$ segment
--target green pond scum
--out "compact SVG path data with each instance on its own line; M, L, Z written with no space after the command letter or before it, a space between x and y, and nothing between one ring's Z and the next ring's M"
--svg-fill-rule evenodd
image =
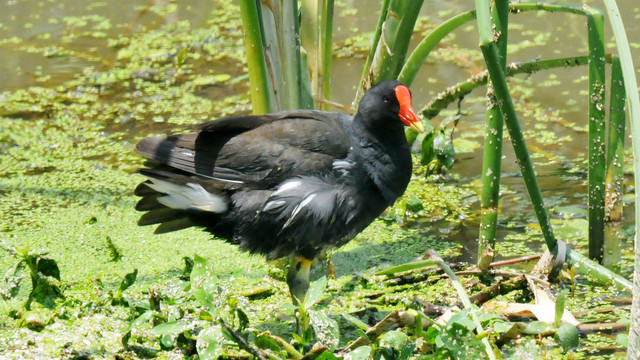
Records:
M51 0L31 2L45 14L64 13L64 17L27 12L0 18L0 49L3 59L32 59L12 64L11 80L0 96L0 358L124 359L227 358L252 358L251 349L258 347L274 358L289 358L288 346L306 353L317 339L326 347L320 358L333 360L335 351L365 334L366 329L398 310L421 311L426 303L448 307L460 300L449 278L431 267L387 277L373 275L377 271L420 258L430 248L460 270L474 261L479 222L480 170L477 156L483 140L484 90L471 93L457 110L446 109L432 123L436 126L447 117L462 115L453 133L454 164L451 171L432 176L416 154L414 176L405 195L351 242L315 263L311 279L322 279L304 308L292 308L284 277L286 261L266 262L195 229L155 236L149 227L138 227L133 188L144 179L135 173L143 160L132 151L136 142L149 134L164 134L225 115L251 112L239 7L234 2L216 1L195 6L174 2L135 2L134 11L118 15L121 2L70 2ZM511 78L511 88L535 162L544 193L557 236L582 252L586 246L586 149L558 151L586 139L586 125L579 116L585 106L573 91L560 91L561 109L547 107L545 91L565 86L555 75L542 73ZM392 331L351 353L351 358L442 359L463 350L484 356L470 314L464 310L439 330L410 327ZM497 251L499 259L541 253L544 245L510 149L506 145ZM566 306L584 323L627 322L629 314L623 294L565 270L567 276L552 286L553 292L567 289ZM415 91L416 102L424 106L432 96L472 74L482 57L474 44L464 43L476 29L469 26L447 38L426 65L440 64L443 76L424 74L425 89ZM364 13L337 1L336 64L352 60L358 70L368 50L371 29L348 19ZM532 327L531 333L501 347L504 358L567 358L563 340L543 335L545 329ZM570 349L572 359L623 359L626 335L595 331L581 335L578 349ZM514 31L521 33L510 50L523 59L531 59L531 49L554 42L551 34L529 31L525 25L513 23ZM484 313L479 320L493 343L517 321ZM617 270L627 277L632 273L631 228L624 224ZM420 16L416 33L426 33L458 10L444 9ZM468 293L485 290L495 279L467 275L460 278ZM496 299L511 302L526 302L532 299L520 289ZM296 310L308 321L308 333L294 334ZM504 270L529 272L532 264L518 264ZM579 87L586 83L579 70L570 69ZM68 65L78 71L58 71Z

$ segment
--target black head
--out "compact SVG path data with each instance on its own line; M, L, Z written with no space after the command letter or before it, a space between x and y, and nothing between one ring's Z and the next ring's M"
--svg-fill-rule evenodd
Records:
M422 124L420 120L412 109L411 100L411 94L408 88L403 84L395 80L387 80L379 83L367 91L360 102L356 117L368 130L373 132L386 131L393 129L402 129L402 125L409 126L415 130L420 132L424 131Z

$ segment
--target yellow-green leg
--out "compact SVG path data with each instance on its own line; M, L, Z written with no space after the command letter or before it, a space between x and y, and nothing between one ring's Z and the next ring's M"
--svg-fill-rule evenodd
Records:
M293 256L291 264L287 276L287 283L289 287L294 306L304 301L307 292L309 287L309 277L312 260L310 260L300 256Z

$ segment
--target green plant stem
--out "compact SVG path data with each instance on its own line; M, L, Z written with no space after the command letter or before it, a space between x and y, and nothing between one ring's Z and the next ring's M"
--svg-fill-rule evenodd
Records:
M375 52L368 68L365 68L365 72L354 103L357 103L364 92L372 85L385 80L396 79L404 63L413 31L419 12L424 0L413 0L409 1L397 0L391 0L384 20L381 25L381 32L377 44L375 47Z
M326 0L322 2L322 24L320 40L321 50L321 90L319 93L323 99L330 99L331 89L331 79L332 49L332 36L333 24L334 4L334 0ZM320 106L322 110L329 110L330 108L329 104L323 103Z
M262 27L261 25L257 1L253 0L240 0L241 15L244 31L244 40L247 53L247 63L249 75L250 89L253 113L256 114L262 114L271 112L276 109L275 100L272 96L272 88L269 79L261 32Z
M628 100L631 128L633 153L634 179L635 190L640 188L640 145L638 141L640 137L640 100L634 67L626 32L615 0L603 0L608 13L620 58ZM640 358L640 241L638 235L638 229L640 229L640 192L635 191L635 227L636 231L634 239L635 243L634 249L635 265L633 279L633 297L631 309L631 321L627 359L632 360Z
M478 26L478 30L480 37L480 46L488 69L489 77L493 84L496 96L504 117L522 175L544 238L547 246L554 254L557 250L557 245L544 204L530 157L520 127L512 100L506 82L506 77L500 65L501 61L496 45L492 41L491 23L489 17L489 7L486 0L476 0L476 6Z
M588 108L589 124L589 147L588 154L589 160L588 185L589 230L588 234L589 244L589 257L598 261L602 261L604 250L604 204L605 192L604 181L606 169L605 148L606 131L605 112L605 65L604 56L605 52L604 45L604 18L602 13L595 11L586 11L588 28L589 68L589 104Z
M380 9L380 16L377 23L369 52L363 68L363 72L359 84L353 104L357 104L359 100L372 85L370 81L371 77L369 73L371 69L371 65L379 44L382 32L383 25L387 16L391 0L383 0Z
M334 0L310 0L302 2L301 12L302 18L302 30L301 35L302 43L307 54L310 76L311 74L310 85L311 91L314 97L321 99L329 99L331 87L330 76L332 57L332 35ZM319 109L328 110L330 106L324 102L320 102Z
M624 80L619 57L614 56L612 61L611 72L610 108L607 147L607 158L605 184L605 221L610 222L618 222L622 220L623 203L622 200L622 186L624 179L624 144L626 112L626 94L624 86Z
M469 79L450 87L436 96L432 101L419 111L424 118L431 119L438 115L441 110L445 108L451 103L465 96L478 87L486 84L488 79L488 72L485 70ZM556 68L587 65L588 61L588 56L579 56L577 57L572 57L524 62L512 63L506 68L506 76L510 77L515 75L524 73L531 74L537 71ZM611 56L606 54L605 61L611 63Z
M631 291L633 286L630 281L597 263L581 255L576 251L567 248L567 257L569 265L574 266L579 273L586 275L605 285L613 283L617 287L622 290Z
M485 137L483 151L483 166L481 175L483 187L481 197L481 219L479 231L478 254L478 262L482 259L489 246L495 248L497 228L500 181L501 169L503 130L504 125L503 116L494 93L493 87L490 83L487 89L488 108L486 112L486 118ZM505 0L496 0L493 9L492 20L496 43L500 56L500 66L504 73L506 70L506 60L508 29L509 3Z

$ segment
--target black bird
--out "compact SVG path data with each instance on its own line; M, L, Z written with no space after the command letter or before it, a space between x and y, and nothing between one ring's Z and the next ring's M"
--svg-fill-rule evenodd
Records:
M151 160L152 166L138 171L149 179L138 186L134 193L142 197L135 209L147 212L140 218L139 225L160 224L154 232L163 233L194 226L202 227L214 235L253 253L260 253L271 259L294 255L287 279L294 302L302 301L308 289L311 260L325 248L342 246L366 227L405 191L412 173L410 149L405 137L404 125L421 132L424 127L412 109L410 90L398 81L384 81L367 91L361 101L355 116L338 113L309 110L294 110L256 116L236 116L203 123L189 133L164 137L148 137L137 143L136 152Z

